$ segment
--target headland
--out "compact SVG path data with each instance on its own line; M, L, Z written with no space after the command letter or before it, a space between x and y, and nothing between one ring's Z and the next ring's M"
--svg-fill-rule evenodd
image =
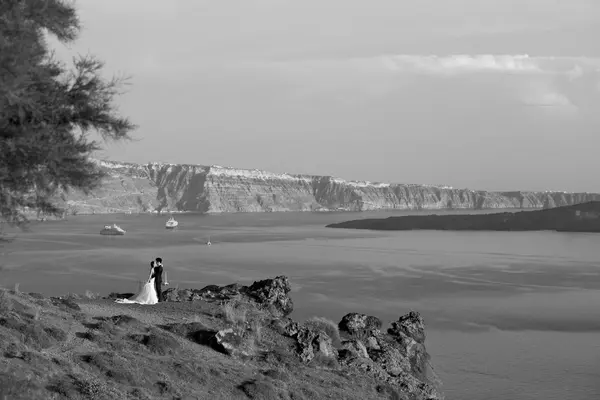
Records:
M113 300L133 294L112 293L102 298L91 293L47 298L38 294L5 289L0 290L0 362L4 372L0 373L0 394L10 399L240 399L381 399L436 400L443 398L425 346L424 320L416 311L401 316L386 329L379 318L355 313L346 314L338 324L324 318L314 318L300 324L288 317L293 309L289 280L284 275L245 286L237 284L222 286L211 285L201 289L169 289L164 292L167 301L154 305L117 304Z

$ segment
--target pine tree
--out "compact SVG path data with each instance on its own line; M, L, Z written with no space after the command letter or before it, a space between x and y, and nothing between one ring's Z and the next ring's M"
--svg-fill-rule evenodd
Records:
M23 212L26 208L59 215L62 211L53 198L70 190L89 192L100 184L104 174L89 156L100 148L100 143L89 138L89 134L96 131L105 141L130 139L129 133L136 128L128 119L120 116L114 104L115 97L120 94L125 80L116 78L108 80L102 77L103 62L91 56L77 57L70 66L56 60L47 43L47 35L52 35L63 43L75 41L81 28L75 7L61 0L0 0L0 222L23 226L27 219Z

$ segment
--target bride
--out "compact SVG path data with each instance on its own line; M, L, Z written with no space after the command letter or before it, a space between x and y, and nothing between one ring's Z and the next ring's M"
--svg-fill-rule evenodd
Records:
M129 304L139 304L152 305L158 303L158 299L155 287L153 275L155 261L151 261L151 266L149 278L147 282L143 285L139 293L128 299L118 299L114 301L118 303Z

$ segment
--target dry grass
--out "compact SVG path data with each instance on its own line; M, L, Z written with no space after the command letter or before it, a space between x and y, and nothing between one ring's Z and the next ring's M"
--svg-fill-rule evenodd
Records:
M38 305L37 305L33 307L34 311L33 317L34 321L38 321L40 319L42 311L41 307Z
M329 319L321 317L312 317L305 322L305 325L313 330L321 330L327 334L332 340L332 344L336 347L341 347L341 340L338 326L339 325Z
M13 303L11 297L10 299L6 289L0 288L0 312L6 312L11 311L13 307Z
M19 294L20 293L19 286L20 288L20 283L15 283L14 286L13 290L15 294Z
M231 324L233 329L238 335L243 336L246 331L247 320L248 314L247 310L240 304L233 301L224 303L221 308L221 315L226 323Z
M100 297L100 295L89 290L86 290L84 294L84 297L91 300L96 299Z
M250 328L252 333L255 340L258 345L262 342L263 338L263 327L260 320L253 320L251 323Z

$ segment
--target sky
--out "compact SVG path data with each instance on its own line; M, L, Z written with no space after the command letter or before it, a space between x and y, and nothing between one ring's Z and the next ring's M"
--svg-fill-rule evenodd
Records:
M131 75L129 92L117 100L121 112L139 126L133 142L106 146L100 157L121 161L142 162L156 161L262 169L277 172L331 175L347 179L405 183L423 183L491 190L533 190L600 191L597 163L600 141L600 0L587 0L101 0L77 0L83 27L79 40L68 46L55 44L58 54L66 59L76 54L93 54L106 61L106 74Z

